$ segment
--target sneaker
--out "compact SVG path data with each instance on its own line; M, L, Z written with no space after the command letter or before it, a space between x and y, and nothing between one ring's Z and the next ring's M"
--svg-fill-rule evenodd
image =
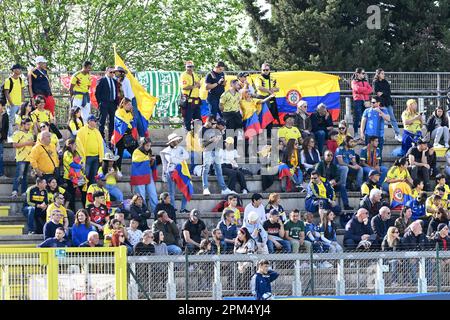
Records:
M0 180L6 180L10 178L5 175L1 175L0 178Z
M400 134L396 134L395 136L395 140L399 141L397 142L402 142L402 136L401 138Z
M191 212L189 210L185 209L184 209L180 211L180 214L188 214Z
M444 148L444 146L438 143L434 143L433 146L435 148Z
M32 235L36 233L34 231L30 231L29 230L28 235Z
M354 208L347 204L348 205L344 205L344 210L354 210Z
M227 189L221 191L221 194L224 195L232 194L236 194L236 192L229 189L230 188L225 188Z
M17 198L18 196L18 192L17 191L13 191L11 195L12 198Z
M445 148L449 148L450 147L448 143L446 143L445 146Z
M12 136L8 136L7 141L9 143L13 143L14 142Z
M211 195L211 194L208 188L205 188L203 191L203 195Z
M22 195L22 197L26 197L26 193L22 193L21 197Z
M248 194L248 190L247 189L243 189L242 192L242 194Z

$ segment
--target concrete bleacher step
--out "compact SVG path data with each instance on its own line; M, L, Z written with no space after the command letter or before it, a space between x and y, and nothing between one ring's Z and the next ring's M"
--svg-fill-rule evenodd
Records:
M12 245L16 246L17 245L26 245L35 247L36 245L40 243L44 240L44 236L42 235L0 235L0 245L5 246Z
M6 236L11 235L22 235L23 233L24 225L12 224L8 224L10 225L0 225L0 236L2 235Z

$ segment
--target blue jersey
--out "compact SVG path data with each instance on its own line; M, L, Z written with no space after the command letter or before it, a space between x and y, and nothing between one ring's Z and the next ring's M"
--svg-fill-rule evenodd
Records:
M411 220L414 221L418 219L418 218L426 215L426 209L425 204L421 204L417 199L414 199L409 201L405 204L410 207L411 207L412 213Z
M271 287L271 283L278 278L279 274L273 270L269 270L267 274L262 274L258 272L253 275L251 279L251 287L252 293L255 297L256 300L267 300L267 297L270 297L272 292Z
M337 158L338 156L342 156L343 160L346 164L351 164L352 159L356 157L356 153L355 153L354 149L346 149L342 146L337 149L335 156ZM336 159L336 163L338 163L337 161Z
M377 112L373 107L366 109L363 113L362 118L366 118L365 133L365 135L370 136L384 137L384 120L382 116L380 115L378 111ZM386 108L380 108L381 110L384 114L388 114Z

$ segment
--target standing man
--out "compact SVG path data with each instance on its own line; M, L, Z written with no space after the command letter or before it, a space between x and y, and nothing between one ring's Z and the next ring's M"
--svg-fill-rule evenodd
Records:
M8 129L8 138L11 138L13 131L13 126L15 122L15 116L20 107L24 101L24 91L25 83L21 77L23 66L16 64L11 67L12 74L9 78L5 80L4 87L4 92L6 99L8 107L9 126Z
M243 125L241 112L240 109L240 100L241 98L239 92L240 85L239 80L235 79L230 82L230 89L223 93L220 99L220 109L226 122L226 128L235 130L238 129L242 129Z
M390 117L386 108L381 107L381 97L376 96L371 99L371 107L364 110L362 117L361 125L360 130L361 139L363 139L368 146L370 137L378 137L380 153L382 154L383 147L384 143L384 129L385 121L388 122L390 121Z
M114 79L114 67L107 67L105 74L105 76L100 79L97 85L95 95L97 100L99 104L100 116L100 125L99 129L104 139L105 137L105 128L106 120L108 117L108 137L107 141L110 141L112 134L114 130L114 121L115 113L117 109L118 101L118 84L116 79Z
M194 72L194 65L192 61L185 61L185 67L186 71L180 75L180 80L181 84L180 85L182 89L182 94L184 98L184 102L181 109L184 120L184 124L187 131L191 131L192 120L197 119L201 119L201 101L199 95L199 90L201 86L200 81L200 76Z
M70 87L70 96L72 103L72 107L81 107L81 115L84 122L86 123L91 111L89 91L91 84L91 77L90 72L92 68L92 63L89 61L84 61L82 70L75 73L72 77Z
M251 281L251 289L252 293L256 300L272 300L273 298L271 286L271 282L275 281L278 278L279 274L269 268L269 261L265 260L260 260L258 263L258 269L256 273L252 276Z
M13 146L16 150L16 171L15 176L13 182L13 186L12 197L14 198L18 196L19 187L19 183L21 183L21 194L24 194L26 191L28 186L27 179L27 175L30 163L29 158L32 148L35 144L33 135L30 131L32 120L27 118L22 120L20 130L15 132L12 138L13 140Z
M205 84L206 82L206 90L208 90L207 102L210 110L210 114L216 117L217 114L221 115L219 108L220 100L221 95L224 93L226 84L225 76L224 72L225 66L224 62L219 61L214 68L206 77Z
M32 69L28 75L28 86L30 97L34 97L31 100L32 105L35 106L34 101L38 95L44 97L45 103L44 109L49 110L54 117L55 109L55 101L52 95L51 87L47 71L47 60L43 56L39 56L35 58L36 68Z

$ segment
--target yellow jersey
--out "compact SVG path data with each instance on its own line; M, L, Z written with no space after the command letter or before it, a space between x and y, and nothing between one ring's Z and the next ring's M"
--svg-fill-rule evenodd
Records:
M34 143L34 136L32 133L28 132L24 132L21 130L14 132L13 137L12 135L13 142L19 144L19 143L23 143L29 141L33 141ZM33 146L26 146L22 147L16 148L16 162L29 161L29 157Z
M73 90L74 92L88 93L91 85L91 81L92 79L90 74L84 74L80 71L78 71L72 76L71 81L70 83L74 85ZM75 94L74 97L76 99L82 99L83 97L84 96L80 95Z
M50 221L53 210L59 210L63 216L60 220L59 222L60 224L64 224L64 218L68 219L67 210L64 206L57 207L54 203L52 203L47 207L46 214L46 221Z
M276 82L273 78L267 79L262 76L263 75L259 75L255 78L254 82L254 86L255 86L257 90L257 94L260 96L266 97L270 95L269 93L264 92L259 89L259 87L263 87L267 89L271 89L276 87Z
M409 171L406 169L402 170L398 167L396 166L394 166L390 168L388 172L385 180L386 182L386 179L406 179L411 177Z
M241 98L240 103L240 107L242 111L243 116L243 120L246 120L252 116L255 112L259 113L261 110L261 104L259 103L260 99L252 99L249 101Z
M116 177L114 175L110 175L108 176L107 176L106 180L106 184L109 185L116 185L117 183ZM105 176L107 175L103 173L103 169L101 166L98 170L98 175L104 174Z
M200 80L200 76L195 73L194 71L192 75L191 75L186 72L183 72L180 77L180 86L184 95L189 95L190 91L191 92L190 97L193 98L199 98L199 94L200 90L196 87L191 90L183 90L183 87L189 86L193 86L194 82L199 82ZM191 101L190 99L189 102Z
M4 89L6 90L10 90L11 86L11 80L12 82L12 89L9 93L13 105L17 106L21 106L22 102L23 104L22 95L23 89L25 86L24 80L19 77L19 78L15 79L13 77L7 78L4 83ZM9 101L7 101L7 104L10 105Z
M239 112L240 108L240 102L241 98L239 93L235 92L233 95L229 89L228 91L224 92L220 98L220 104L223 105L223 112Z
M422 130L422 123L421 121L416 119L412 124L406 125L405 122L406 120L410 120L418 115L419 114L409 114L409 113L406 109L402 114L402 121L404 125L404 129L414 134Z
M33 123L34 124L39 126L40 123L45 122L53 122L53 117L50 112L49 110L43 109L41 110L37 109L32 112L31 111L30 117Z
M301 134L297 127L294 127L288 128L285 126L284 126L278 130L278 138L284 138L286 141L287 143L290 139L294 139L298 140L301 136Z

